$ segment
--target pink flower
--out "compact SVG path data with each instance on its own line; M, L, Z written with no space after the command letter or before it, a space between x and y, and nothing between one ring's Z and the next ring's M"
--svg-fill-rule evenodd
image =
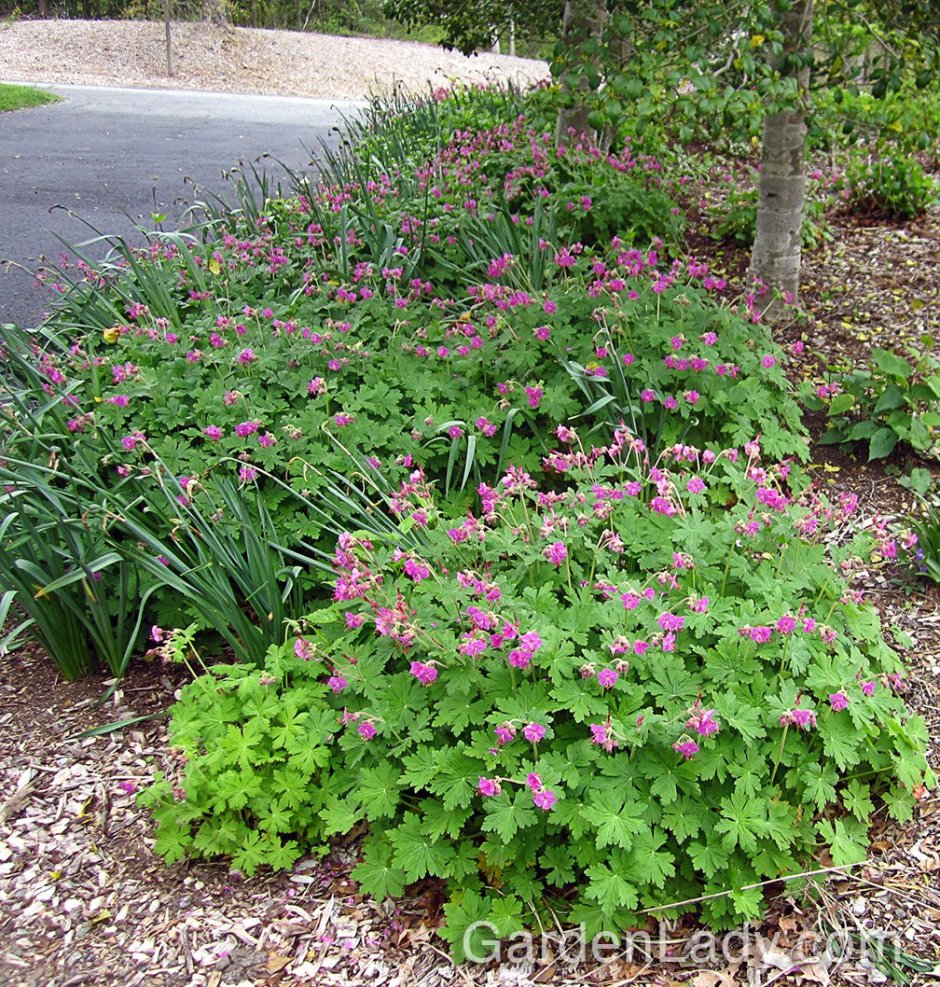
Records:
M847 695L842 692L837 692L829 695L829 701L831 709L835 712L843 711L848 705L849 701Z
M117 394L108 399L110 404L121 407L126 407L130 401L129 395Z
M241 481L245 483L252 482L257 478L258 474L257 470L253 467L249 466L242 466L239 471L239 477Z
M249 364L253 362L257 359L256 356L251 348L245 348L237 355L237 362L241 364Z
M528 651L533 653L541 648L543 642L537 632L531 631L521 635L520 642L521 647Z
M659 615L658 623L663 631L681 631L684 626L684 617L676 615L667 612Z
M546 732L546 728L540 724L531 721L523 730L523 736L530 742L536 744L540 742L544 737Z
M592 735L591 739L591 743L601 746L608 750L612 749L614 743L607 731L607 726L604 724L590 724L590 730Z
M478 783L478 790L481 795L487 797L493 797L498 796L501 792L501 785L497 779L490 779L480 776Z
M162 628L157 625L153 625L151 628L150 637L153 642L160 643L164 642L166 639L166 633Z
M135 432L122 438L121 443L123 448L128 451L133 451L136 447L138 443L146 442L146 437L141 431L135 431Z
M310 380L307 386L308 395L315 396L325 393L326 387L324 379L320 377L315 377Z
M812 711L797 708L791 711L792 722L801 730L805 730L816 726L816 714Z
M253 434L259 429L261 422L256 420L252 421L245 421L235 426L235 433L240 437L247 437Z
M539 407L543 394L543 389L540 387L527 386L524 388L527 399L527 404L534 409Z
M776 623L776 629L782 634L786 635L792 632L796 626L796 620L791 615L787 614L780 617Z
M303 638L296 638L294 644L294 652L295 656L302 660L307 661L311 660L316 657L316 647L310 642Z
M364 616L355 614L351 612L347 611L344 616L346 629L357 629L364 623Z
M687 491L691 494L700 494L706 489L706 485L700 477L695 476L690 478L686 485Z
M410 666L411 674L415 676L421 684L428 686L432 684L438 676L438 671L434 666L418 661L413 661Z
M614 684L618 681L619 675L617 671L611 668L605 668L598 672L596 677L599 684L606 689L612 688Z
M218 425L210 425L203 430L203 433L213 442L219 441L223 435L223 430Z
M672 746L674 750L682 756L686 760L690 759L699 752L699 748L696 742L690 739L686 739L675 742Z
M497 740L498 745L502 746L512 741L517 733L511 723L507 722L500 726L497 726L494 730Z
M371 721L364 721L358 728L358 735L365 741L369 741L375 737L377 732L375 727Z
M566 546L561 542L554 542L545 549L543 553L546 558L555 566L560 566L567 557L568 553Z
M348 682L343 676L337 675L332 675L328 680L327 684L334 694L338 694L348 687Z
M420 563L413 559L409 558L405 562L403 568L406 575L417 583L431 577L431 570L427 565Z
M346 427L354 422L354 417L347 414L339 413L334 416L334 422L337 427Z
M686 724L686 728L695 730L701 736L707 737L719 731L719 724L715 718L716 710L712 709L702 710L690 717Z
M872 696L875 691L876 684L874 680L870 681L863 682L861 688L864 695L868 696Z
M517 648L510 651L507 657L508 662L511 666L523 669L527 668L531 664L532 654L522 649Z
M776 365L776 358L772 355L768 354L761 357L761 366L765 369L770 369Z
M543 788L542 780L539 774L532 772L527 774L525 782L527 786L533 793L542 790Z
M751 628L749 632L749 636L755 643L760 644L765 643L770 640L773 632L769 626L757 626Z
M118 788L125 794L129 795L133 794L138 790L135 782L131 780L124 780L119 783Z
M785 712L780 718L780 724L783 726L794 725L800 730L806 730L816 726L816 715L814 711L802 709L798 705L793 709Z
M557 801L557 799L552 790L548 789L543 789L533 794L533 802L536 807L549 812Z

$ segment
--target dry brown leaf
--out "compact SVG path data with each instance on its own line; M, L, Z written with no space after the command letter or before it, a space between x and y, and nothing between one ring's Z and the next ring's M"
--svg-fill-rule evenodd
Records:
M733 987L736 982L733 974L729 968L722 971L702 970L697 972L691 980L693 987Z

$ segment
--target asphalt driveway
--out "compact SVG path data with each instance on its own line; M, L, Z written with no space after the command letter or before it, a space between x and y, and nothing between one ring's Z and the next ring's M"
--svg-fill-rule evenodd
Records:
M133 236L137 224L153 228L152 214L167 214L166 229L185 223L185 211L194 199L194 185L225 196L233 184L224 176L240 162L257 162L275 181L285 177L274 158L296 171L312 169L310 150L319 150L321 140L334 140L343 116L356 112L356 103L306 99L173 91L129 90L71 86L50 86L64 101L53 105L0 114L0 321L36 325L48 306L49 296L34 286L33 272L48 258L54 262L65 249L58 237L77 244L96 235L81 219L103 233ZM104 250L99 244L87 250L99 257Z

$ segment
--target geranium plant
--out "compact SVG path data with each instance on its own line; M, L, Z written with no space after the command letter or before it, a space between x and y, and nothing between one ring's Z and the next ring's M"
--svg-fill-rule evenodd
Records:
M761 882L798 873L825 847L838 865L862 860L875 797L900 820L911 816L915 787L932 780L924 757L925 725L902 702L903 670L875 611L850 584L863 556L881 546L845 536L857 503L850 494L831 504L789 468L761 464L759 442L724 451L673 445L651 462L642 442L621 427L605 448L584 448L576 432L562 425L545 463L551 481L540 489L526 471L511 467L496 486L480 485L480 510L455 518L439 511L433 489L416 468L390 502L410 545L362 531L344 534L336 548L334 600L301 627L292 648L273 649L264 671L220 666L188 686L174 716L174 737L187 757L178 780L160 780L152 793L164 851L235 854L240 866L280 865L365 821L369 830L354 875L365 892L383 899L428 876L448 883L445 936L459 958L472 942L464 932L484 920L508 936L526 922L524 903L547 904L590 930L628 928L649 909L673 916L693 906L671 904L698 898L705 921L721 927L761 913Z

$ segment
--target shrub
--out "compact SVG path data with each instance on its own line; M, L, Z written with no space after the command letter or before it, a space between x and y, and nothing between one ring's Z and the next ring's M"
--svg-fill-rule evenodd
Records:
M940 492L935 483L933 473L925 468L914 468L910 474L897 479L900 485L911 490L917 498L917 505L906 519L906 526L895 532L896 540L900 542L903 557L914 575L924 577L935 583L940 583Z
M810 146L828 150L834 145L838 147L862 147L874 140L889 143L906 155L935 150L940 134L940 94L934 81L921 76L924 85L908 82L897 89L877 96L870 92L852 91L848 88L824 89L815 94L808 138Z
M890 148L882 148L874 155L857 155L850 159L846 172L846 179L849 190L848 208L854 213L875 218L897 221L910 220L924 214L936 197L936 187L933 179L927 175L914 157Z
M710 230L708 235L716 241L733 240L744 248L753 245L756 234L758 203L758 175L754 174L751 184L743 190L736 186L732 186L723 201L709 209ZM823 241L832 242L832 235L825 216L831 202L823 197L825 186L834 182L818 181L823 177L821 172L810 173L817 181L810 183L804 204L803 221L801 229L802 245L804 249L813 250L820 246Z
M427 876L447 881L446 936L459 959L467 926L488 920L502 936L522 928L525 901L596 929L630 927L650 907L672 916L691 908L669 904L705 896L700 911L716 927L761 914L763 880L796 873L824 846L838 865L864 859L867 826L877 794L896 818L910 818L914 787L931 778L924 756L926 726L904 709L902 669L875 612L847 582L873 544L841 537L856 503L850 494L831 505L784 466L761 466L757 444L718 453L675 445L651 465L641 442L621 428L608 448L583 448L576 433L563 426L546 463L558 479L539 490L524 470L511 467L496 488L482 488L482 514L457 517L441 512L421 470L413 472L390 502L404 530L420 530L426 546L407 550L363 530L342 536L336 549L334 603L311 614L292 647L271 649L264 670L218 666L188 685L173 715L172 736L184 754L177 777L159 779L147 798L157 811L160 847L168 856L233 854L240 869L283 865L365 820L370 828L354 876L366 892L382 899Z
M819 441L824 444L868 442L868 461L888 456L902 440L919 453L935 455L940 418L936 403L940 400L940 367L931 353L915 354L909 360L888 350L872 349L871 365L843 373L835 373L823 384L804 383L800 394L807 407L815 411L826 410L828 426Z

